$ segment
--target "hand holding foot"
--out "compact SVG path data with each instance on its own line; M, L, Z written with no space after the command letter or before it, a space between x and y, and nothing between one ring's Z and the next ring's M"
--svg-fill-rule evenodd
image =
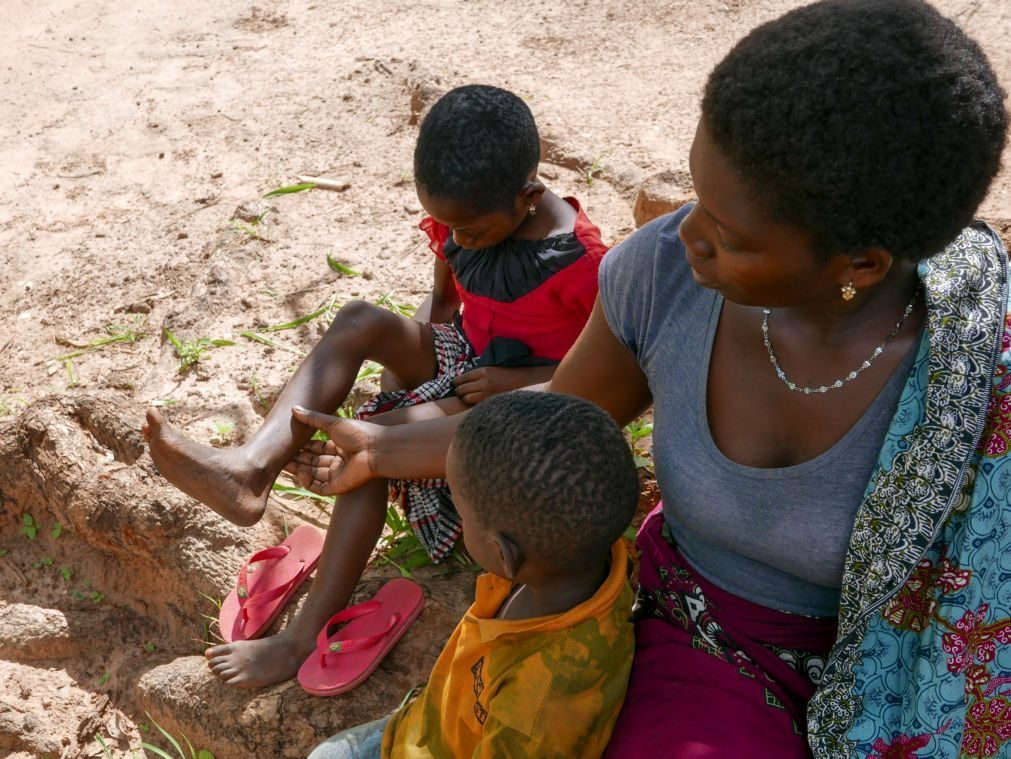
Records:
M291 410L294 418L303 423L325 432L331 437L330 441L309 441L284 470L295 475L302 486L322 495L344 494L356 489L375 477L373 436L380 430L371 425L296 407Z

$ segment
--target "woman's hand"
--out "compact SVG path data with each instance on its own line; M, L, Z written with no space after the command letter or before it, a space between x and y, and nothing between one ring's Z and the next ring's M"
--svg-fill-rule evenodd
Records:
M455 395L468 405L474 405L497 394L546 382L550 380L556 369L555 365L530 367L505 367L487 366L474 369L460 375L453 380Z
M363 422L354 421L296 407L291 410L294 419L329 434L331 441L309 441L284 469L294 475L302 486L320 495L336 495L350 492L378 476L375 467L376 436L382 434L383 428Z

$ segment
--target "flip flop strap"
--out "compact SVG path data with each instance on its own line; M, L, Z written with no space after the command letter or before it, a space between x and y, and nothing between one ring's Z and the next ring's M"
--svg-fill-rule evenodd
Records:
M291 550L290 546L282 545L261 550L252 555L245 563L240 570L236 585L236 592L241 605L248 598L249 594L248 572L251 565L261 561L282 559L289 554Z
M317 638L317 649L320 655L320 665L326 667L326 657L331 654L337 654L363 650L375 646L384 640L392 629L399 623L401 616L399 612L394 612L383 630L375 635L356 638L340 638L332 641L329 636L330 627L373 613L383 606L378 601L369 601L348 608L333 616L320 632Z
M300 582L306 570L306 562L301 560L297 569L291 577L283 583L265 591L248 594L248 566L256 562L273 559L282 559L290 553L290 547L282 545L262 550L251 557L240 571L236 589L242 617L241 623L243 628L249 620L249 609L264 605L284 596L290 592L291 588Z

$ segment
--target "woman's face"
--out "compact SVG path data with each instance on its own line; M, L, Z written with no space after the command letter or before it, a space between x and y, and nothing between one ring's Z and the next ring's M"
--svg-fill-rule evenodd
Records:
M730 301L749 306L789 307L838 298L840 277L849 264L849 256L839 255L827 260L815 256L811 237L799 228L772 221L760 204L755 202L750 189L709 138L704 123L700 121L690 153L690 169L699 201L683 221L679 230L695 280L701 285L718 291Z

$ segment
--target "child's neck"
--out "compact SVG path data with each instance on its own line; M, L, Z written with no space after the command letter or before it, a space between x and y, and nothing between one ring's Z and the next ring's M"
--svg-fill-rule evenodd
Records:
M609 562L604 561L598 569L570 575L555 576L539 581L529 581L516 587L511 595L502 605L496 614L496 618L508 620L517 620L557 615L568 611L591 598L605 581L609 573Z

